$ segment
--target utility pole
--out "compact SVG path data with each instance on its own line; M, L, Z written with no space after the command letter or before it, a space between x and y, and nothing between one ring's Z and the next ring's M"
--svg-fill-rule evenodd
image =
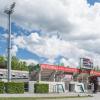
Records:
M7 9L3 12L6 13L8 16L8 50L7 61L8 75L8 82L11 82L11 15L14 11L14 8L16 3L14 1L13 4L11 4L10 8Z
M83 71L83 58L80 58L80 67L82 73ZM83 72L82 74L82 83L83 81Z

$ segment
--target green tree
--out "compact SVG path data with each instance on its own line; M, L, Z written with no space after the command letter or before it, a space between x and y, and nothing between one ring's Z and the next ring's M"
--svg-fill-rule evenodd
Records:
M17 57L13 56L12 55L11 66L13 70L18 70L19 68L19 59Z
M1 56L0 57L0 67L2 68L6 68L6 61L5 57Z
M11 63L12 65L12 69L15 70L20 70L27 71L28 69L28 67L25 61L20 61L17 57L13 56L12 59Z
M20 64L20 69L23 70L28 70L28 67L25 61L21 61L19 62Z
M29 72L30 80L34 80L34 77L32 73L33 73L34 68L34 64L32 63L28 66Z
M60 63L59 66L64 66L64 63Z
M40 72L40 65L38 64L34 66L34 70L38 72L39 70Z
M4 64L5 62L5 58L2 56L0 56L0 65Z
M27 71L28 69L28 67L25 61L20 61L16 56L12 56L11 61L11 66L12 70L23 70ZM8 59L2 56L0 56L0 68L6 68L7 64L7 60L5 59Z
M32 63L28 66L29 72L30 74L34 69L34 64Z

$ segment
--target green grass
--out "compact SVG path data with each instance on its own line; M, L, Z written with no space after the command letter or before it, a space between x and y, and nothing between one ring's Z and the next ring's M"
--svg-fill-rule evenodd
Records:
M38 100L51 99L59 99L62 98L60 99L67 98L65 99L70 98L81 98L92 97L90 96L64 96L60 97L15 97L3 98L1 96L0 100Z

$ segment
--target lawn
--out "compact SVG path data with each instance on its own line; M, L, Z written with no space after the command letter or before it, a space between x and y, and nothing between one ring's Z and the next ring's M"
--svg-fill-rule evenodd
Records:
M58 99L63 98L61 99L66 98L66 99L69 98L81 98L92 97L90 96L79 96L81 97L77 96L64 96L66 97L62 96L64 97L18 97L6 98L0 98L0 100L39 100L52 99Z

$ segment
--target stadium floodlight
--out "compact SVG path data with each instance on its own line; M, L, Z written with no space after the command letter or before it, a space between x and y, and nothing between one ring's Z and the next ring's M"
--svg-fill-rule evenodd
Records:
M7 61L8 75L8 82L12 81L11 80L11 15L14 11L14 8L16 3L14 1L13 4L11 4L10 8L7 9L3 12L6 13L8 16L8 54Z
M7 9L3 12L9 15L10 14L11 15L13 13L14 9L16 3L14 1L13 3L10 7L10 8Z

